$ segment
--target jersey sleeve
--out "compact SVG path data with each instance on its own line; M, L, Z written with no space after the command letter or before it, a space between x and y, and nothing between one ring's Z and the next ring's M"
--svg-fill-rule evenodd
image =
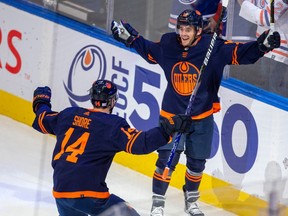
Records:
M34 129L42 133L46 134L50 134L55 135L55 133L54 129L56 126L58 115L59 113L51 110L50 107L45 104L42 104L38 110L37 110L35 119L34 120L32 126Z
M124 151L131 154L147 154L152 152L156 150L167 143L169 139L163 132L161 127L156 127L151 129L147 131L139 131L135 128L131 128L127 123L126 125L118 127L118 130L117 134L118 139L115 139L115 146L116 144L119 151Z
M260 51L258 47L258 43L255 41L251 41L253 42L241 43L237 44L235 48L233 50L233 61L232 63L237 65L238 64L252 64L259 60L264 54L264 53Z
M137 37L139 38L136 38L132 45L132 46L142 58L144 58L148 63L153 64L157 64L157 58L159 55L161 51L160 44L159 42L153 42L145 39L141 36Z
M231 41L223 41L221 45L220 46L220 51L221 52L216 55L221 59L224 55L226 60L225 64L233 65L252 64L254 63L265 54L258 49L258 43L255 41L253 41L245 43L235 43ZM220 63L220 59L219 60Z

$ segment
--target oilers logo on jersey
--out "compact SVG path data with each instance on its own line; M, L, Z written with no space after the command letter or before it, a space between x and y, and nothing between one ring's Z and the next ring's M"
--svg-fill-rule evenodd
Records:
M193 89L194 89L198 79L200 72L198 68L190 62L187 62L183 61L185 62L180 62L176 63L172 69L171 76L172 83L174 88L177 93L184 96L188 96L192 94Z

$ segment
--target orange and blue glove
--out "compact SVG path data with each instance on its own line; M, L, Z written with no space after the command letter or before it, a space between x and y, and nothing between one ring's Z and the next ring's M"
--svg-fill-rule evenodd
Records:
M40 107L39 105L44 104L45 104L51 108L51 89L47 86L44 87L39 87L34 90L33 99L32 108L33 106L33 111L35 114Z

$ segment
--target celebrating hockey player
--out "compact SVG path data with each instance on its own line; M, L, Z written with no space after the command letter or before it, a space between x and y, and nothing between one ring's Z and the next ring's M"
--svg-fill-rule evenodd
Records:
M183 187L185 203L185 211L188 215L199 216L204 215L199 208L196 202L200 196L199 189L206 161L210 157L213 133L213 113L220 111L220 103L217 95L225 65L252 64L268 52L280 46L280 37L278 32L271 32L265 31L256 41L252 41L244 44L235 43L217 38L207 66L202 75L202 81L192 105L191 115L193 120L189 133L181 137L179 145L172 162L172 165L167 178L163 178L163 172L171 150L172 145L168 144L158 149L158 158L156 162L156 169L153 178L153 190L151 215L164 216L165 195L173 173L181 155L185 148L186 162L186 166L185 183ZM168 83L164 95L160 115L160 121L166 118L170 118L177 114L185 113L189 100L191 94L199 77L199 73L211 41L212 35L208 34L202 34L203 28L203 20L201 15L198 11L192 10L185 10L177 18L176 32L167 33L162 36L160 42L153 42L146 39L139 35L137 31L129 24L122 21L119 22L113 21L111 25L112 34L115 39L134 49L148 62L152 64L159 64L163 70ZM268 36L268 43L263 43Z
M34 92L33 107L36 117L33 123L33 128L42 133L56 135L56 143L53 154L52 166L54 170L53 181L53 193L60 216L76 216L115 215L134 216L139 215L134 209L126 205L124 200L114 194L110 194L105 181L108 172L113 159L116 153L122 151L133 154L147 154L166 144L172 135L176 132L187 132L191 126L192 118L185 115L177 115L169 119L163 120L160 125L145 132L130 127L125 119L111 113L116 103L118 96L117 88L115 84L107 80L97 80L93 84L90 90L90 97L93 108L89 109L78 107L73 107L67 108L60 112L52 111L50 101L51 95L51 91L49 87L38 87ZM115 205L122 205L121 214L118 212L113 214L105 212Z

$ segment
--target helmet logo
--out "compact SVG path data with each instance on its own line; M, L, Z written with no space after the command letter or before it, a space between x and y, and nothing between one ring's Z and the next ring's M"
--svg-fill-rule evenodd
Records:
M107 82L106 85L107 88L110 89L112 87L111 84L112 83Z

